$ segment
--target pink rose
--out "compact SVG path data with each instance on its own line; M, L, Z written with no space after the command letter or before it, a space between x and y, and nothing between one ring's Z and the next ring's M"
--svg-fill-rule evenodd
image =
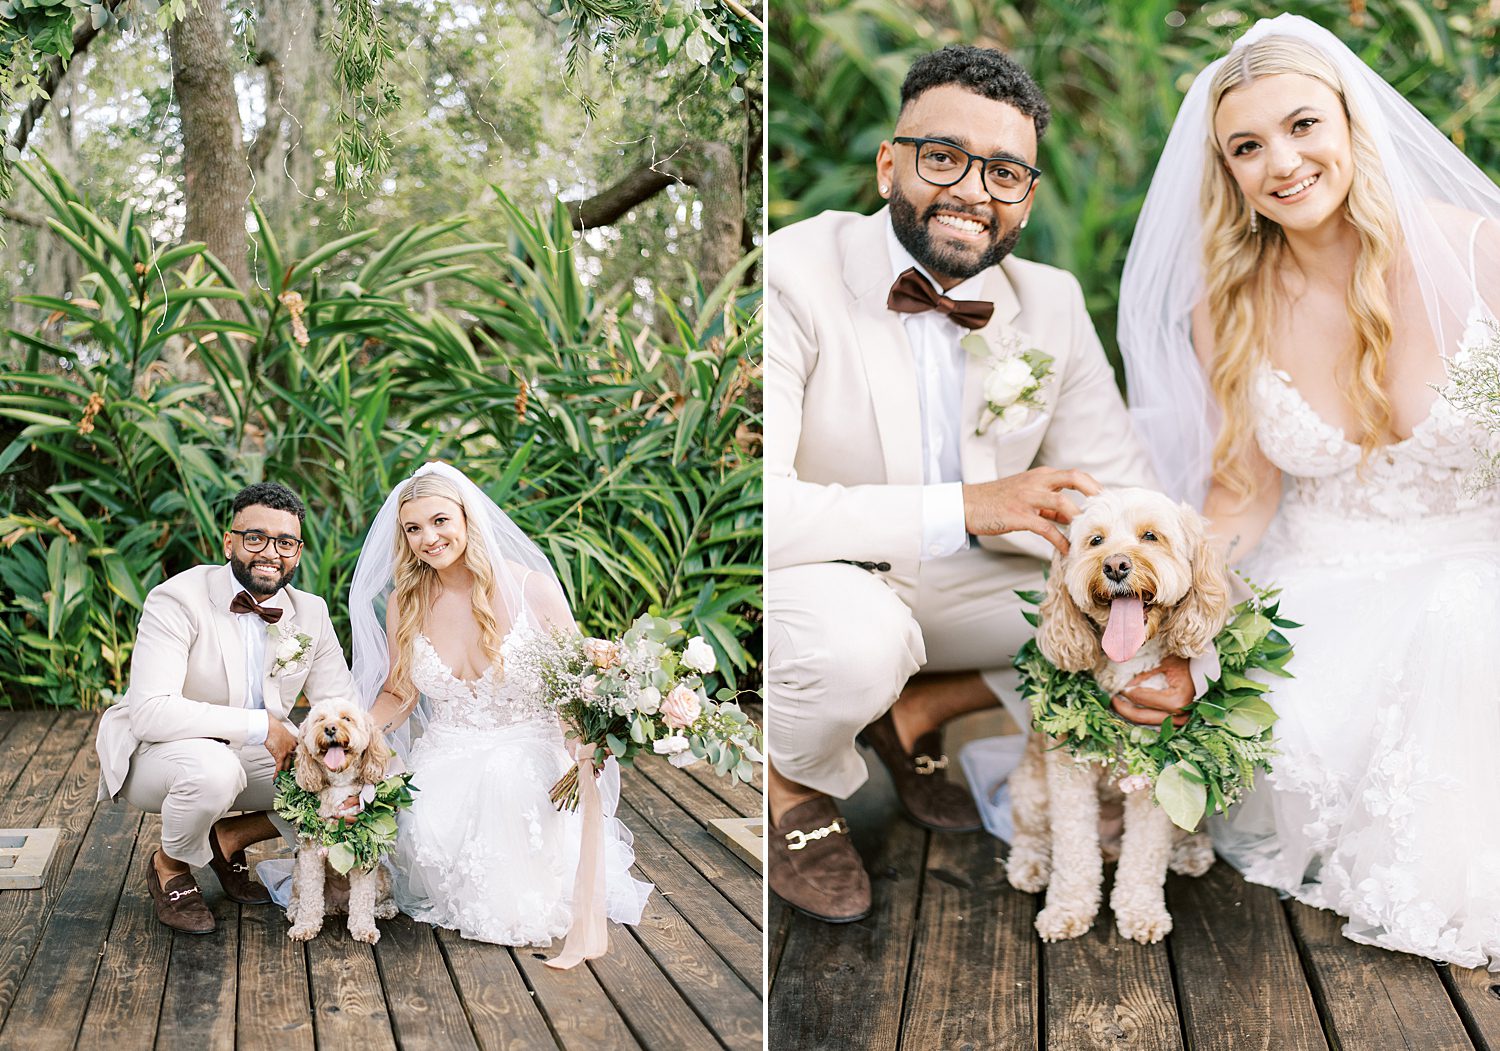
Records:
M612 641L590 638L584 640L582 646L585 657L597 668L602 670L614 667L620 663L621 655L620 647Z
M677 729L683 729L695 722L701 711L700 701L696 693L685 686L679 684L671 690L661 705L661 713L668 726Z

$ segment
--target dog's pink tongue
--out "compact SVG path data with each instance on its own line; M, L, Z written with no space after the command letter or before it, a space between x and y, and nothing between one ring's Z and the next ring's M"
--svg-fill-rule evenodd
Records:
M324 755L324 763L330 770L337 772L341 770L345 764L345 751L343 747L336 745L327 749Z
M1109 618L1102 639L1102 647L1107 656L1116 663L1122 663L1131 659L1145 642L1145 624L1143 602L1139 597L1123 597L1112 599Z

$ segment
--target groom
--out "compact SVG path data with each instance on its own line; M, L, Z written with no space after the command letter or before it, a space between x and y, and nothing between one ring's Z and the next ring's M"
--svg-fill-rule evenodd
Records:
M894 136L878 148L876 182L889 207L873 216L828 212L771 235L767 243L766 487L770 885L788 904L829 923L861 919L871 908L870 884L837 806L868 778L857 734L889 769L900 799L914 821L940 832L980 828L974 800L949 775L939 738L945 721L1004 699L1022 726L1030 720L1016 696L1011 658L1030 633L1014 591L1040 588L1045 560L1067 543L1058 527L1073 517L1066 489L1093 495L1103 486L1152 485L1151 473L1072 275L1011 256L1035 201L1037 144L1049 121L1049 108L1030 76L1000 51L950 46L917 61L904 80ZM1129 716L1144 702L1173 710L1192 699L1186 664L1173 662L1165 691L1134 689L1116 707ZM1023 354L1043 364L1040 397L1026 400L1014 360Z
M209 933L216 926L189 867L210 865L229 899L249 905L271 900L264 886L251 879L244 848L280 834L265 812L272 806L274 776L291 763L296 731L286 718L300 693L313 700L354 694L353 682L323 600L289 586L300 557L305 506L289 488L276 483L258 483L241 490L233 500L231 525L222 538L227 564L197 566L166 580L147 595L137 634L127 694L103 715L96 744L101 764L100 799L124 798L143 811L162 814L162 846L153 856L147 879L159 921L185 933Z

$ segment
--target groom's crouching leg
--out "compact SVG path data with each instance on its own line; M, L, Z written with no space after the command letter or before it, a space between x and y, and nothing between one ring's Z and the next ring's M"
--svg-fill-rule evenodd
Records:
M131 758L130 769L120 794L140 810L162 814L162 854L169 859L190 866L207 864L213 856L208 838L213 824L229 810L246 783L246 774L235 755L225 745L204 739L142 744ZM154 862L148 873L148 889L154 900L159 920L173 929L191 933L205 933L215 928L213 918L190 871L161 880Z
M921 636L911 612L879 577L853 565L821 564L773 571L767 577L767 740L771 761L779 777L819 795L793 797L768 830L768 879L772 890L800 911L830 923L862 919L871 909L870 882L833 797L847 798L868 778L867 766L855 747L855 735L887 709L925 658Z

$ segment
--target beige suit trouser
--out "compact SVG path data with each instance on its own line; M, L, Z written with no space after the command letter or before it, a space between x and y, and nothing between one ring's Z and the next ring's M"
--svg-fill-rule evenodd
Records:
M236 749L210 739L198 738L167 742L139 744L131 758L129 773L121 788L121 796L142 811L162 814L162 851L170 858L196 866L206 865L211 857L208 835L213 824L232 811L271 811L274 794L275 762L262 744Z
M976 671L1022 726L1030 724L1016 693L1017 677L1010 660L1034 631L1022 616L1023 606L1015 591L1042 588L1042 562L1022 556L1000 555L978 547L921 563L915 582L898 582L846 563L818 563L773 570L767 574L767 744L778 772L790 780L838 798L848 798L868 777L867 768L855 745L855 735L892 707L908 679L918 672Z

